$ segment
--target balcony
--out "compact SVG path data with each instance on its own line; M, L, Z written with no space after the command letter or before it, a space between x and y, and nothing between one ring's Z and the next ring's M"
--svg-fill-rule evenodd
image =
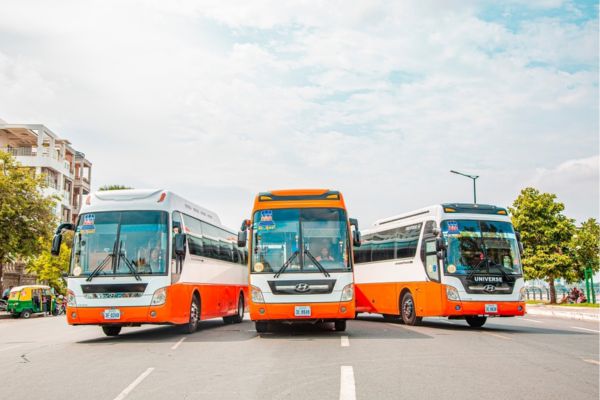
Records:
M70 177L72 176L72 166L68 161L60 157L58 151L50 151L50 149L46 147L42 148L42 153L38 154L38 147L17 147L15 148L0 148L1 151L7 152L15 157L16 161L27 167L36 167L49 168L63 175Z

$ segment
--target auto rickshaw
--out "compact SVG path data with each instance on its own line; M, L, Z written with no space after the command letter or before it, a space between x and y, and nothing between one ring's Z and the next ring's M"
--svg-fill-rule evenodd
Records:
M10 290L7 307L7 311L11 313L14 318L21 317L28 318L33 314L39 314L43 313L54 314L56 309L56 302L55 297L49 286L41 285L28 285L15 287Z

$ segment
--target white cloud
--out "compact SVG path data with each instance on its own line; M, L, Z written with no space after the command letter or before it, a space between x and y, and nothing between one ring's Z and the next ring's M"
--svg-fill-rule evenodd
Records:
M480 174L479 200L506 206L527 183L555 190L574 216L597 215L597 207L568 195L581 192L580 198L598 199L598 185L578 185L573 179L543 179L540 171L552 171L566 161L598 156L598 21L576 24L558 18L533 18L523 22L517 32L477 17L484 2L445 1L383 2L282 2L145 2L99 1L85 4L69 1L12 3L0 16L0 117L11 122L44 123L85 152L94 163L94 186L109 183L170 187L224 214L224 221L233 227L248 213L254 192L281 187L319 186L343 189L352 214L368 223L380 217L440 201L471 201L471 183L447 172L454 168ZM560 2L549 1L537 6L557 8Z

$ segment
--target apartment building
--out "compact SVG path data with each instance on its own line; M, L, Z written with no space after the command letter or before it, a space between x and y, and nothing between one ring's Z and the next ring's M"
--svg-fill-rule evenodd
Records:
M60 137L44 125L36 124L8 124L0 120L0 150L10 153L24 166L34 168L36 175L44 175L47 185L43 194L57 196L58 200L54 210L57 217L61 222L73 222L77 219L82 202L90 191L92 165L82 152L75 150L69 141Z

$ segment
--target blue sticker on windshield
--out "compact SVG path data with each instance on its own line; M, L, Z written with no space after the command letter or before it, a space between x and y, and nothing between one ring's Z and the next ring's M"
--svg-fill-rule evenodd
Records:
M93 214L87 214L83 216L83 222L81 228L82 233L94 233L95 231L95 215Z
M457 222L455 221L450 221L447 223L448 227L448 232L451 233L459 233L459 227Z
M258 224L258 229L270 230L275 228L275 224L273 220L273 211L271 210L264 210L260 212L260 220Z

